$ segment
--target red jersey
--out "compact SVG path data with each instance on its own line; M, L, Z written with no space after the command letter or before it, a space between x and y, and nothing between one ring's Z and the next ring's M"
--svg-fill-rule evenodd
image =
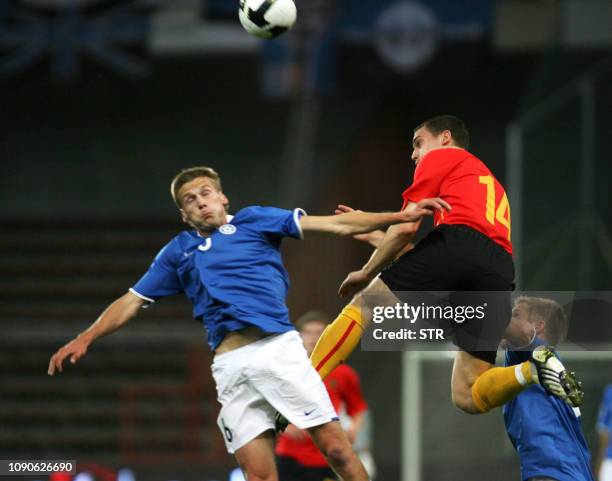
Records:
M504 188L482 161L464 149L454 148L445 148L429 151L416 166L413 184L403 192L404 207L410 202L417 202L425 198L440 197L449 203L452 208L451 212L434 212L434 226L445 224L464 224L484 234L512 254L512 246L510 238L511 227L509 202Z
M367 404L362 395L358 376L355 370L346 364L340 364L330 373L324 381L332 403L336 411L344 410L349 416L353 416L367 409ZM276 447L276 455L292 458L302 465L310 467L325 467L329 465L314 443L308 435L303 441L296 440L284 433L279 435Z

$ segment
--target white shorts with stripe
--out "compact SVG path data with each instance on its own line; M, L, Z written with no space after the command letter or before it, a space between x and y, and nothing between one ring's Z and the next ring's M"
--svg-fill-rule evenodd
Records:
M212 366L212 372L217 388L218 400L222 406L218 419L218 424L224 438L228 452L231 454L266 430L274 429L276 411L280 412L293 424L301 429L317 426L338 419L324 384L311 364L299 335L295 330L286 333L267 337L237 349L215 356Z

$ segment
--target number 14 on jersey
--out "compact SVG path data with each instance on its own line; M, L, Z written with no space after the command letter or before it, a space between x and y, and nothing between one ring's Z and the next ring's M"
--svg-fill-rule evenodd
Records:
M510 240L511 223L510 218L510 212L508 199L506 193L504 192L499 204L495 207L495 185L493 176L489 175L479 177L479 183L486 185L486 211L485 216L487 220L491 225L495 225L495 221L507 228L508 234L508 240Z

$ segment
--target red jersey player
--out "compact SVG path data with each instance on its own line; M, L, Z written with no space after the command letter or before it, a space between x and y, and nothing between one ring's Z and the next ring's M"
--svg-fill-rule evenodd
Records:
M481 319L451 322L452 339L459 349L455 357L451 381L452 399L456 406L469 413L482 413L504 404L531 384L538 382L549 392L576 406L582 402L582 392L572 373L568 373L549 348L543 347L534 352L531 360L512 367L493 367L497 347L511 316L510 292L513 288L514 268L512 256L510 208L504 188L482 161L468 151L469 134L464 123L455 116L446 115L427 120L414 130L412 160L417 164L413 183L403 194L404 210L414 209L419 199L438 196L451 205L452 211L443 214L435 213L434 229L412 249L401 255L418 230L420 223L394 225L388 229L374 254L361 270L350 273L339 289L344 297L359 292L345 308L334 322L327 327L311 356L312 364L323 378L352 352L370 321L373 307L392 306L399 302L393 291L448 291L453 305L452 295L467 291L480 291L487 301L487 314Z
M290 425L285 432L278 437L276 448L277 462L280 481L318 481L335 480L336 476L329 466L325 458L318 449L306 431ZM368 406L362 395L358 375L352 368L345 364L341 364L334 369L325 380L325 385L336 412L345 412L349 417L351 422L346 431L349 441L354 442L362 426L365 412ZM307 352L311 354L320 336L331 319L325 314L318 311L310 311L296 321L296 326L302 338Z

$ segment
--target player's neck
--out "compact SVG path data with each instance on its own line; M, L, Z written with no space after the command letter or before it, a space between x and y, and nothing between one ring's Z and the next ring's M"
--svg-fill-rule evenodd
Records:
M203 238L209 237L213 233L221 226L228 223L233 216L230 216L226 213L224 216L222 221L220 225L213 228L209 230L206 230L196 229L196 231L200 237L205 237Z

